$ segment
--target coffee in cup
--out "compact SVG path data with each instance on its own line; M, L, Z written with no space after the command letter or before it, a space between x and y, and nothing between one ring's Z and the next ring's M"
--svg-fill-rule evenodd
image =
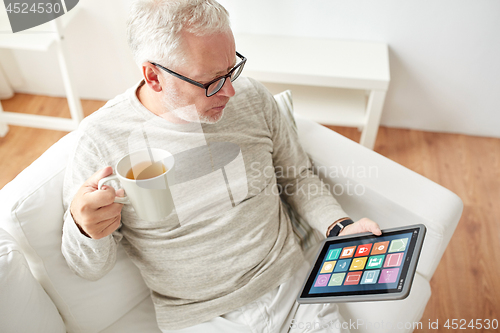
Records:
M125 191L125 197L115 197L114 202L125 204L131 204L136 212L139 218L148 221L158 221L167 217L172 211L174 207L170 186L175 184L174 167L174 158L172 154L162 149L148 148L148 149L137 151L123 156L117 163L114 170L115 174L101 179L98 183L99 191L105 183L114 180L119 182L121 186Z
M133 166L126 174L126 178L133 180L143 180L153 178L161 175L167 171L167 169L163 163L159 162L155 162L145 161L146 162L141 162Z

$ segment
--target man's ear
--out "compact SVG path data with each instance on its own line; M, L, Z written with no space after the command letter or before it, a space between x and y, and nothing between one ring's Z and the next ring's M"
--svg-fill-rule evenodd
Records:
M158 92L162 91L162 86L159 77L159 69L154 65L149 62L144 62L142 65L142 69L143 75L145 82L153 91Z

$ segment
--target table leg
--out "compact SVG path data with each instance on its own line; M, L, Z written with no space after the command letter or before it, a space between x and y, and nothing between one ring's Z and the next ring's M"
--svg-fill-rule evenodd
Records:
M372 90L369 97L367 105L366 117L365 124L360 140L360 144L370 149L373 149L378 131L379 126L386 93L386 91L382 90Z
M77 93L68 67L65 47L64 40L60 40L57 44L57 48L58 58L63 80L68 103L72 120L74 120L77 125L81 122L84 117L82 108L81 101Z
M0 123L0 137L6 137L4 136L8 133L9 129L8 125L4 123Z
M3 112L3 109L0 101L0 137L4 137L8 132L9 131L9 127L8 127L7 123L2 122L1 120Z

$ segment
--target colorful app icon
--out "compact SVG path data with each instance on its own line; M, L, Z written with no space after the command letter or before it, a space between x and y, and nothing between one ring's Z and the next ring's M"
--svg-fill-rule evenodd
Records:
M354 285L359 284L359 282L361 278L362 272L349 272L345 280L344 285Z
M399 270L399 268L394 268L390 269L383 269L380 276L378 283L393 283L397 281Z
M346 274L347 273L339 273L335 274L332 274L330 281L328 284L328 286L338 286L342 285L343 280Z
M387 249L389 245L389 241L387 241L383 242L375 243L372 250L371 255L383 254L387 252Z
M341 248L335 248L337 249L333 249L329 250L328 254L325 260L337 260L341 251Z
M380 270L372 270L370 271L365 271L361 280L360 284L375 284L377 281L378 275L379 277Z
M335 267L334 272L343 272L347 271L350 265L351 261L351 259L343 259L338 261L336 266Z
M393 267L400 266L403 258L404 254L405 253L402 252L398 253L388 254L385 261L384 266L385 267Z
M351 246L353 247L345 247L341 253L340 258L340 259L349 258L353 256L355 251L356 246Z
M327 285L330 278L331 274L321 274L323 275L318 275L318 276L314 285L314 287L323 287Z
M400 252L405 250L408 242L408 238L404 238L400 239L397 239L392 241L388 252L390 253L395 252Z
M367 244L359 245L355 254L355 257L368 256L368 255L370 252L371 248L373 244L371 243L369 244Z
M366 269L373 269L382 267L384 260L385 255L380 255L376 256L373 256L369 257L368 262L366 266Z
M353 270L362 270L364 267L366 263L368 257L364 257L360 258L354 258L352 261L350 268L351 272Z
M331 273L335 267L336 261L328 261L324 263L320 272L321 273Z

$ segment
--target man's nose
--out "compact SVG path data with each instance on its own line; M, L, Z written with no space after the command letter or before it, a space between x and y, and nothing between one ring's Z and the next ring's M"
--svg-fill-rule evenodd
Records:
M235 90L230 79L228 77L225 82L223 86L219 92L217 94L222 96L229 97L233 97L235 94Z

